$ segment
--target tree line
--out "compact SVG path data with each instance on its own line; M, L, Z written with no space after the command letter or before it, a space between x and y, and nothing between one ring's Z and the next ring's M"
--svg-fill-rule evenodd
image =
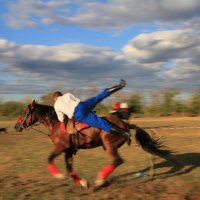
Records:
M146 98L144 94L136 93L128 93L118 96L118 95L108 101L104 101L98 104L95 110L99 115L103 115L107 114L111 109L113 103L117 101L122 101L126 100L130 109L132 112L134 117L142 117L175 116L185 115L190 116L200 116L200 89L193 92L189 97L185 98L181 98L181 93L179 89L173 88L166 88L153 93ZM14 101L0 102L0 119L13 119L17 117L22 115L25 108L32 100L26 100L18 102L19 101ZM52 97L52 93L49 93L42 96L39 103L44 104L53 105Z
M200 115L200 89L197 90L191 94L191 96L186 99L182 99L179 89L173 88L168 88L160 91L151 95L151 99L147 102L143 101L143 100L142 96L138 94L134 94L129 97L128 99L128 103L130 107L133 107L135 112L136 116L179 116L178 115L196 116Z

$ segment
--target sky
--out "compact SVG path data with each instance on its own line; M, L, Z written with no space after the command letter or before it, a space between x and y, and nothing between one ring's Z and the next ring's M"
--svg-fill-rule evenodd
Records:
M39 97L55 90L66 92L74 88L84 93L88 90L88 86L94 85L100 90L118 84L120 79L125 79L127 83L125 91L141 93L155 91L165 88L179 88L183 93L188 94L200 88L200 0L194 0L101 0L0 0L0 100L20 100L27 96L33 97Z

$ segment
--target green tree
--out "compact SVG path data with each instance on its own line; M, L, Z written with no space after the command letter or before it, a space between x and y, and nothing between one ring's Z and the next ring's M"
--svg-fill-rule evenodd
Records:
M145 105L147 106L144 106L143 111L144 109L144 114L148 116L159 116L160 114L160 110L162 98L159 92L155 92L151 94L150 95L150 100L148 104Z
M198 89L198 90L194 92L191 98L189 105L189 114L194 115L200 115L200 89Z
M183 114L187 112L187 106L185 102L180 100L175 100L174 105L174 112L177 114L182 114L183 112Z
M94 112L95 111L97 115L103 116L108 115L109 111L109 107L104 104L105 103L99 102L101 103L98 103L96 107L94 108Z
M20 102L8 101L10 102L6 102L3 104L1 106L0 113L1 111L1 116L8 118L13 118L18 116L22 114L25 108L25 107L24 103Z
M47 105L53 106L54 104L52 96L53 96L53 92L46 94L40 97L42 102L40 103Z
M128 101L127 101L130 108L134 113L139 114L139 115L143 113L142 109L143 107L142 102L142 98L140 94L132 94L128 99Z
M167 116L172 114L176 111L175 110L177 104L177 100L175 100L175 97L180 93L179 89L175 88L166 88L160 92L162 92L163 101L162 99L161 108L161 113L162 115Z

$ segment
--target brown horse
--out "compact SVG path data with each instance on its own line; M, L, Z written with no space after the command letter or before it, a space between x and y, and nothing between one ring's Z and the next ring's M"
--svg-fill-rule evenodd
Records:
M37 122L39 122L43 124L47 127L50 134L50 137L53 142L55 146L54 150L48 158L48 167L51 174L58 178L64 178L64 177L53 162L56 157L62 153L65 155L66 167L69 174L73 179L77 185L81 185L82 187L87 188L88 184L86 180L79 177L73 170L73 156L77 151L79 149L83 149L94 148L102 145L104 149L108 154L113 162L99 171L95 184L96 186L100 186L104 184L106 179L117 167L123 163L123 161L118 152L119 147L126 143L126 138L112 134L109 134L102 130L98 128L85 126L84 128L80 129L73 134L69 134L66 130L65 133L60 127L60 123L57 118L56 114L53 107L46 105L37 104L34 100L25 110L23 118L18 119L18 121L15 126L16 131L20 132L25 129L33 125ZM160 148L162 147L157 141L153 139L142 129L134 125L131 125L125 122L118 117L114 115L108 115L105 119L123 129L130 132L130 129L135 129L136 131L135 137L137 141L142 147L146 151L152 154L157 155L167 160L174 162L173 157L171 151ZM76 125L75 124L75 128L78 129ZM81 125L80 123L77 125Z

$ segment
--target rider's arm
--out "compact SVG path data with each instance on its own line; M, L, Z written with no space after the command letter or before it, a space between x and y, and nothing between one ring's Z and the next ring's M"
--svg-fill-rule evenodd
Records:
M64 122L64 114L61 112L60 111L56 111L58 119L60 122Z

